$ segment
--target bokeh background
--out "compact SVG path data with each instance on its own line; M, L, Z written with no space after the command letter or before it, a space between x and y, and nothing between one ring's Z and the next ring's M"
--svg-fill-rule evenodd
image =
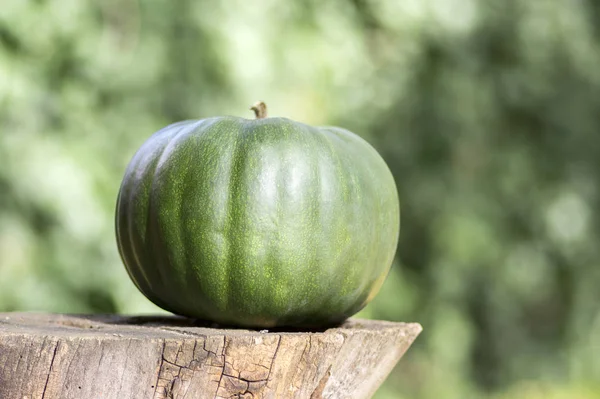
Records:
M402 202L401 236L395 265L380 295L359 315L379 319L420 322L425 330L375 397L379 399L396 398L590 399L600 397L600 188L600 3L595 0L334 0L328 1L222 0L2 0L0 7L0 311L108 312L151 313L160 311L138 293L121 264L114 239L114 206L121 178L131 155L154 131L177 120L229 114L252 118L248 106L260 99L268 102L270 113L313 124L341 125L364 137L380 151L395 175Z

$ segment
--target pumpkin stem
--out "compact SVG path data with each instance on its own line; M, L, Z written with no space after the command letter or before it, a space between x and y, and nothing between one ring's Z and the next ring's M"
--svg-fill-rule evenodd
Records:
M262 101L257 101L249 110L253 110L257 119L262 119L267 117L267 108L266 104Z

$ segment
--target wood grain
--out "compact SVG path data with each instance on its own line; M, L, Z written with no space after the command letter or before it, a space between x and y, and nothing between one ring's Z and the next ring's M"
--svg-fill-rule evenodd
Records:
M68 315L33 313L0 313L0 399L42 399L100 398L104 399L221 398L349 398L358 399L371 397L420 332L421 325L351 319L341 326L323 331L257 331L238 329L220 329L175 316L157 317L134 317L110 315Z

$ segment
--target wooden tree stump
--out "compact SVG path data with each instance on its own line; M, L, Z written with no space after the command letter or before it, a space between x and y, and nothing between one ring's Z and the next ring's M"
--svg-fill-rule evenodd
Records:
M218 329L176 316L150 317L57 315L32 313L0 313L0 399L58 399L81 398L86 399L195 398L370 398L420 332L421 325L351 319L340 327L318 332L256 331L237 329Z

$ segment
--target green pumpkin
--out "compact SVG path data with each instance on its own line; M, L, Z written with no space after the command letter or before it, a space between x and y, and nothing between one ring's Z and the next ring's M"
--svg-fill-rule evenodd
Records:
M116 208L116 229L119 251L130 277L143 294L157 305L173 313L229 325L252 327L292 326L297 327L322 327L339 323L363 308L379 290L388 273L396 251L399 229L399 202L393 177L383 159L366 141L344 129L332 127L313 127L284 118L261 118L254 120L235 117L217 117L172 124L151 136L136 153L128 167L121 186Z

